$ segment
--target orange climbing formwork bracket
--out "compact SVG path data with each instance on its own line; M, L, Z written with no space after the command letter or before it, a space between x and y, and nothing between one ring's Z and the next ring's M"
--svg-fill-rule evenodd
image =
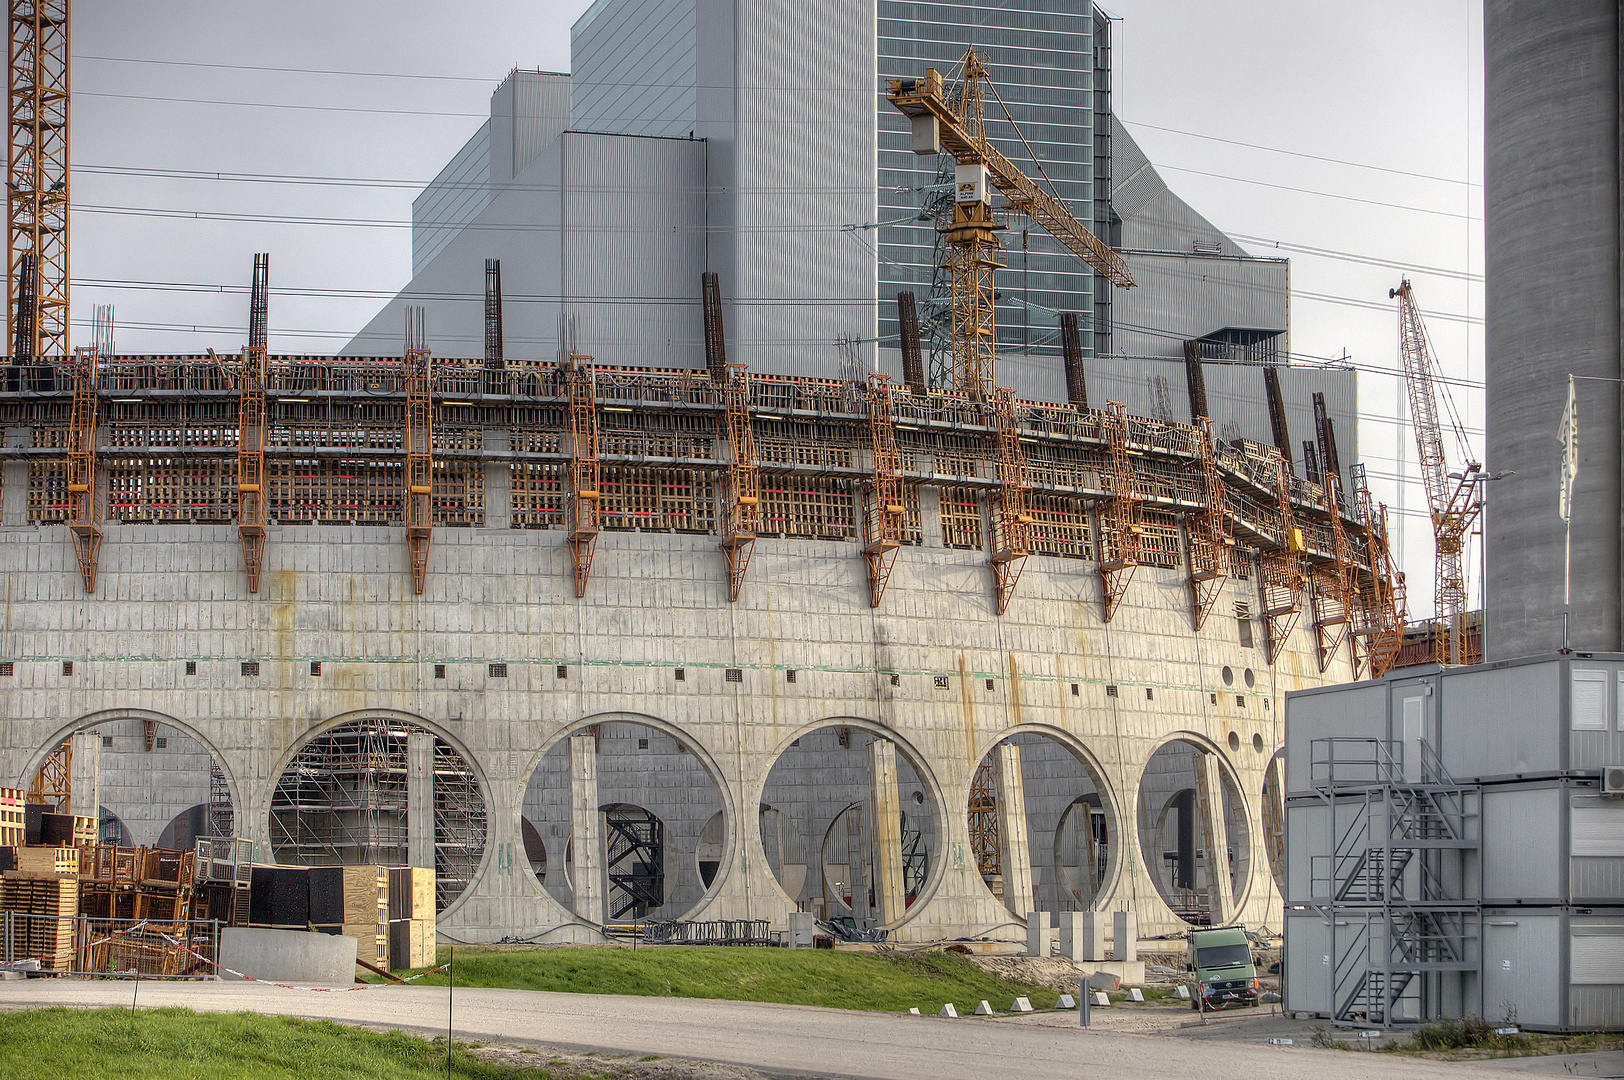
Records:
M258 594L266 537L267 478L265 466L267 351L268 253L255 254L249 325L249 342L243 353L239 386L239 431L237 480L239 533L250 594Z
M407 348L405 359L407 393L405 439L407 453L405 483L405 520L414 592L421 595L426 585L426 574L432 535L433 513L432 356L428 348Z
M1203 509L1188 516L1186 522L1189 551L1189 581L1194 629L1199 632L1216 603L1229 573L1233 540L1224 506L1225 492L1222 477L1217 466L1210 419L1197 416L1196 421L1199 456L1197 464L1203 487Z
M1296 522L1289 495L1291 473L1281 457L1277 462L1277 496L1279 548L1262 552L1260 559L1260 579L1267 660L1271 665L1277 662L1301 613L1304 569L1302 555L1304 548L1302 534Z
M568 380L570 399L568 422L569 487L567 498L569 528L568 539L572 560L576 598L585 597L599 531L599 514L601 489L599 443L593 357L572 353L569 358Z
M1142 530L1140 522L1140 500L1128 447L1126 405L1110 401L1100 421L1107 446L1105 476L1109 497L1099 507L1099 575L1101 579L1104 620L1110 623L1140 562Z
M994 572L997 614L1004 615L1029 555L1032 522L1030 489L1026 473L1026 464L1019 437L1019 421L1012 391L1001 388L995 391L991 404L992 419L996 432L996 459L998 486L992 500L992 554L989 560Z
M99 398L99 360L97 348L82 347L75 350L73 379L74 393L71 408L66 480L69 504L68 524L85 593L95 592L102 533L99 524L99 504L96 480L96 438Z
M900 546L905 506L905 492L895 435L889 377L882 374L869 375L866 391L872 459L873 476L864 482L864 555L869 586L871 608L879 608Z
M737 602L759 529L759 481L754 440L751 426L749 376L743 363L729 363L726 370L727 378L724 391L729 452L726 490L724 496L724 530L722 544L728 568L730 602Z

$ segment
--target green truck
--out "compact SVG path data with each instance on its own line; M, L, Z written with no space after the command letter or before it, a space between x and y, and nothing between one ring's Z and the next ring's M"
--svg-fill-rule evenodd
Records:
M1256 1006L1259 1000L1258 980L1249 942L1243 927L1190 930L1188 937L1188 966L1193 975L1192 1008L1204 1011L1239 1006Z

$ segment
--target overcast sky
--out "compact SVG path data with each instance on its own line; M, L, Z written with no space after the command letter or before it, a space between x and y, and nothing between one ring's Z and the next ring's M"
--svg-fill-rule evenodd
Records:
M327 0L249 4L210 0L77 0L73 7L73 335L83 342L93 303L116 304L119 352L233 351L243 345L253 252L272 252L271 346L278 352L331 352L347 341L410 276L410 203L488 114L489 93L512 67L569 70L569 28L588 0ZM1482 3L1466 0L1331 5L1294 0L1253 0L1245 5L1165 0L1117 0L1104 8L1117 17L1114 107L1175 191L1254 253L1291 257L1291 351L1313 357L1348 357L1361 368L1359 455L1368 465L1379 498L1407 508L1405 555L1415 612L1430 613L1431 542L1408 429L1400 429L1396 315L1387 293L1406 272L1414 283L1443 369L1467 384L1451 390L1482 453ZM1412 482L1398 494L1401 456Z

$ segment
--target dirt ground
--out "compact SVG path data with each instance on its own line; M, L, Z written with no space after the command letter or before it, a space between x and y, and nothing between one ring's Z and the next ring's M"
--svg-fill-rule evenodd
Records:
M486 1045L471 1050L475 1055L490 1062L516 1068L546 1068L559 1076L584 1080L742 1080L769 1080L768 1074L741 1066L647 1055L640 1057L604 1053L572 1052L551 1048L545 1050L501 1045ZM774 1076L770 1080L783 1080L782 1076Z

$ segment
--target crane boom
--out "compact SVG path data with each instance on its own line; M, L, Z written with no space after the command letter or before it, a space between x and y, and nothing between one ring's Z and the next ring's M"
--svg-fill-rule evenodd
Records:
M973 48L965 56L964 87L956 107L947 96L940 71L928 69L924 79L890 79L888 98L894 106L910 118L935 119L940 147L953 155L959 164L985 166L992 181L1013 210L1032 219L1117 287L1130 288L1135 285L1126 262L1073 215L1063 202L1044 191L986 140L981 120L981 103L976 88L988 73Z
M1458 474L1449 473L1434 377L1435 362L1426 330L1407 278L1389 296L1399 300L1399 331L1400 349L1419 461L1435 542L1435 603L1438 614L1435 655L1439 663L1461 663L1461 617L1467 606L1464 560L1465 539L1481 507L1476 496L1481 464L1470 460ZM1455 421L1457 435L1464 446L1464 433Z

